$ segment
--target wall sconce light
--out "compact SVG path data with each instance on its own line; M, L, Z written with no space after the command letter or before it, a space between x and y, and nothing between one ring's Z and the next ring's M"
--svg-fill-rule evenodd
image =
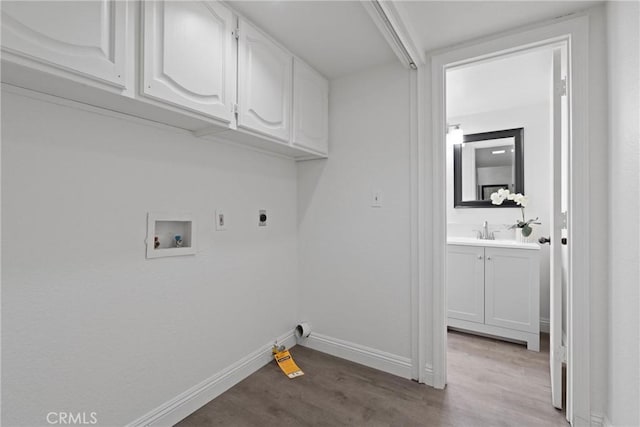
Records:
M451 125L447 124L447 141L453 145L462 144L464 135L463 130L460 124L455 124Z

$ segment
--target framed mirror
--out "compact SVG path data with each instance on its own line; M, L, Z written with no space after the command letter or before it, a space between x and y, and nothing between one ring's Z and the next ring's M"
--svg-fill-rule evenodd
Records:
M500 205L495 205L491 203L490 195L501 188L507 189L511 192L524 194L524 163L523 140L524 128L516 128L489 132L464 135L463 143L454 146L454 208L487 207L497 208L506 207L518 207L512 200L506 200Z

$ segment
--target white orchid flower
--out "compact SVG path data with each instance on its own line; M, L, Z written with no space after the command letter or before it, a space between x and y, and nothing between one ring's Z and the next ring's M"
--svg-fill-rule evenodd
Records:
M508 189L500 188L497 193L503 200L510 197L510 192Z
M527 206L529 201L528 196L523 195L520 193L512 193L507 189L500 188L497 192L492 193L490 197L493 205L500 205L506 200L513 200L515 203L523 208Z
M522 193L516 193L511 200L513 200L516 204L521 205L522 200L526 197L521 194Z
M510 197L510 193L508 189L501 188L496 192L492 193L490 197L493 205L501 205L505 199L509 198Z
M517 220L515 224L510 227L512 229L514 228L519 229L521 234L526 237L530 236L532 231L531 224L541 224L538 220L538 218L528 220L525 220L525 208L529 202L529 197L519 193L511 193L507 190L501 189L496 192L491 194L492 203L499 206L505 199L512 200L518 205L519 205L522 217L522 220Z
M491 194L490 199L491 197L492 204L497 205L501 205L504 200L497 192L495 192Z

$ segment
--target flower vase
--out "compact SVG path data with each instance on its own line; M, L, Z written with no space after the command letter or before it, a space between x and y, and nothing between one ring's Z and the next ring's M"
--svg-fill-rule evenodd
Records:
M517 242L522 243L530 243L532 238L532 233L527 236L526 237L523 233L523 228L516 228L515 230L516 240Z

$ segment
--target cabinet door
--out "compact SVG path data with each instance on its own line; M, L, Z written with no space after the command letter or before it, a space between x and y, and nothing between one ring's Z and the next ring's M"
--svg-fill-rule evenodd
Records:
M230 122L233 116L233 104L235 100L235 57L233 32L235 28L233 15L229 9L217 2L205 1L144 1L144 79L142 93L157 100Z
M327 80L310 67L296 58L294 62L293 105L293 144L326 155L328 151L328 105L329 85Z
M240 19L239 26L240 30L238 68L238 127L272 137L287 143L290 141L290 130L292 78L292 55L281 48L244 20Z
M480 323L484 323L484 247L448 245L447 258L447 309L448 317Z
M69 72L121 88L125 86L125 75L126 11L126 3L120 1L97 0L93 1L37 1L2 1L2 51L16 56L28 62L34 61L44 66Z
M539 329L539 257L538 251L521 249L485 248L486 261L485 266L485 324L536 333Z

